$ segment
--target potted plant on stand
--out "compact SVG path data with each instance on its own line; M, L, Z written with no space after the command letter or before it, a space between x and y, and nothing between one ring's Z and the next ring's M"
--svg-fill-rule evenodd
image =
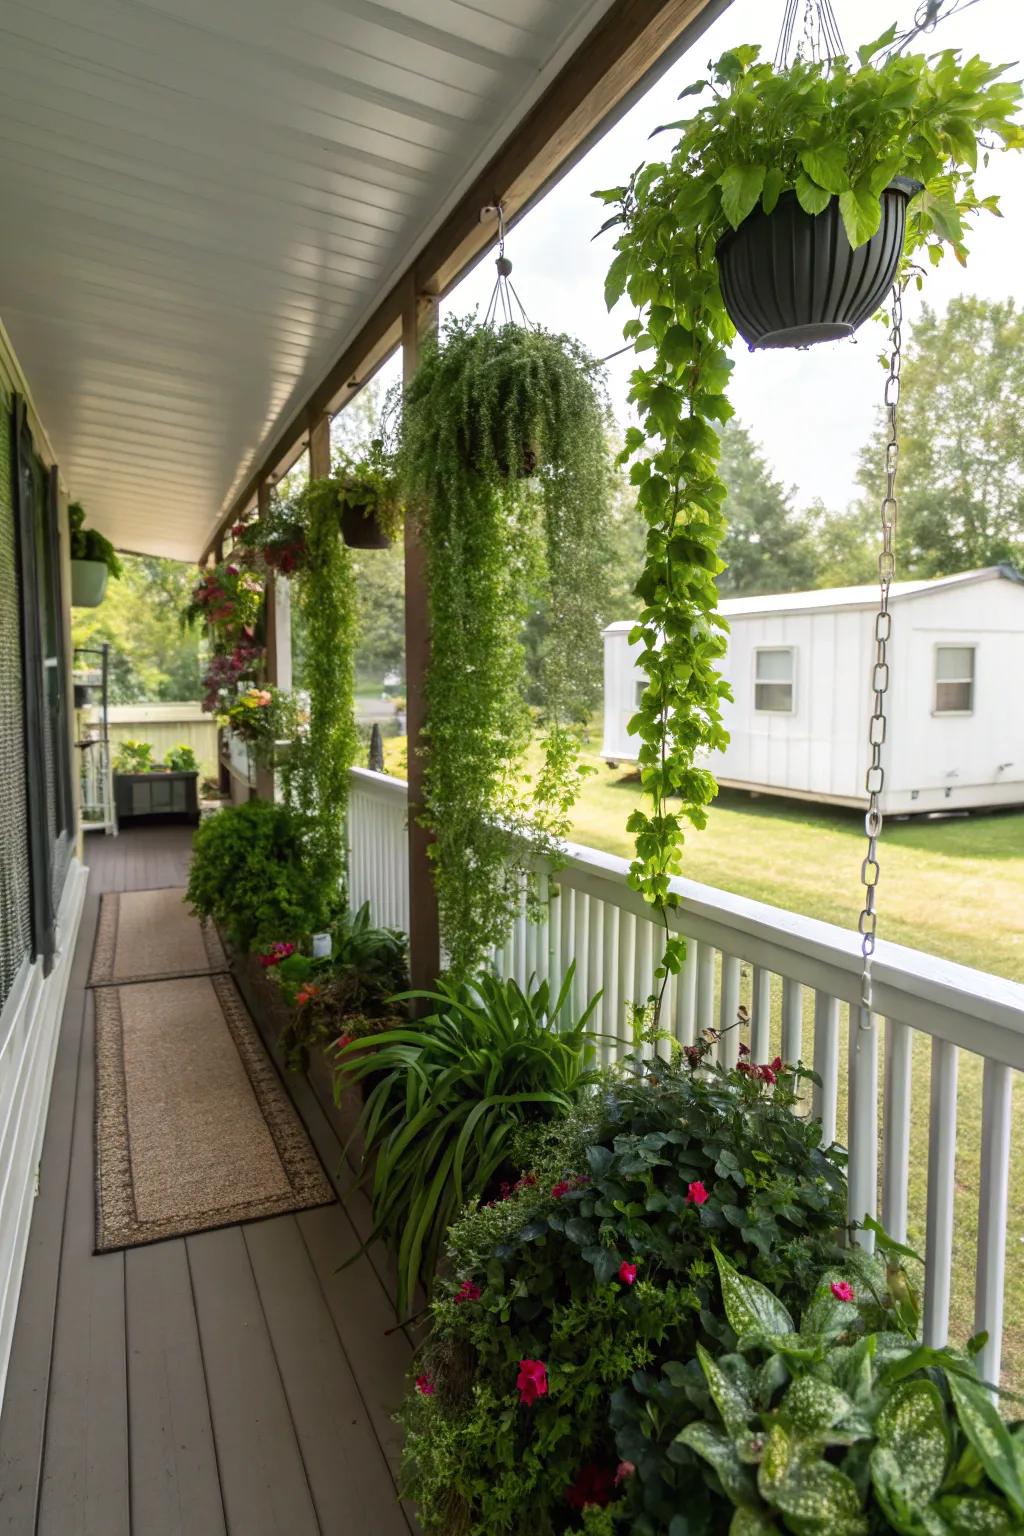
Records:
M122 565L111 542L97 530L84 528L85 513L81 503L73 502L68 505L70 536L71 575L71 604L76 607L96 607L102 602L110 575L119 580L122 573Z
M196 824L199 819L198 788L198 765L191 749L184 745L170 750L164 764L154 764L152 744L134 740L123 740L113 763L113 784L115 808L118 821L135 818L170 817Z

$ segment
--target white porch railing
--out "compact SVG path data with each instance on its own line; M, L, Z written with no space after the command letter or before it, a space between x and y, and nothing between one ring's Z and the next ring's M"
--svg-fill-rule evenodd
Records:
M948 1338L954 1253L957 1158L967 1156L965 1137L957 1138L957 1068L980 1075L981 1129L978 1163L960 1177L977 1199L973 1327L990 1335L978 1364L985 1380L999 1381L1002 1344L1013 1075L1024 1069L1024 986L894 944L879 941L872 976L877 1013L860 1028L860 947L855 933L684 879L673 881L682 901L671 922L688 940L685 969L669 983L663 1017L684 1045L706 1028L731 1026L743 997L751 1014L751 1059L764 1062L778 1051L788 1062L803 1058L806 1027L813 1067L822 1080L811 1096L811 1110L822 1119L825 1142L837 1139L849 1149L849 1210L852 1221L876 1214L893 1237L905 1242L913 1196L926 1178L924 1313L925 1342L941 1345ZM627 1005L650 995L661 935L644 901L627 885L627 861L583 846L569 845L566 862L547 888L547 919L538 925L521 916L495 964L524 984L531 975L560 977L571 960L576 960L576 1002L603 991L594 1027L623 1036ZM376 922L409 930L405 781L355 768L349 810L350 898L354 906L368 899ZM927 1168L911 1167L912 1090L926 1070L921 1051L931 1052ZM736 1061L737 1030L720 1036L720 1060Z

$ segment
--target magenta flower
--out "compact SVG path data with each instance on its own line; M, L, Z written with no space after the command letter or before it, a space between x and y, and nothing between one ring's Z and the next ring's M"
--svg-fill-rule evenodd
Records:
M629 1461L621 1461L617 1468L614 1481L617 1486L635 1474L636 1470L635 1464Z
M618 1278L623 1285L631 1286L635 1283L637 1276L637 1264L624 1261L620 1266L618 1272Z
M851 1284L845 1281L836 1281L831 1283L830 1289L834 1297L843 1302L853 1302L855 1298L855 1293Z
M686 1204L703 1205L709 1197L704 1184L700 1181L693 1181L688 1186L686 1200Z
M481 1292L480 1287L471 1278L462 1282L459 1290L455 1295L453 1299L456 1304L480 1300Z
M521 1403L531 1407L541 1396L548 1394L547 1370L544 1362L527 1358L520 1360L520 1367L516 1382Z
M416 1378L415 1385L415 1389L420 1395L429 1396L435 1395L436 1389L434 1384L428 1375L422 1374Z
M559 1199L570 1191L571 1186L568 1181L562 1180L555 1184L550 1191L552 1198Z

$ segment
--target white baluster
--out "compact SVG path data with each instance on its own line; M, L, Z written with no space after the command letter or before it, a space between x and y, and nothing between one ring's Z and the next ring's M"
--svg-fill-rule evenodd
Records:
M812 1095L812 1114L822 1122L822 1144L829 1147L835 1139L838 1078L839 1026L839 1001L825 993L816 990L814 1005L814 1069L821 1080L821 1086L814 1085Z
M607 1036L619 1036L623 1034L624 1016L620 1001L619 978L619 935L620 909L610 901L603 903L603 984L605 990L601 1008L602 1028ZM608 1063L615 1059L619 1048L610 1038L603 1043L601 1053L603 1062Z
M696 970L697 974L696 991L696 1032L698 1036L713 1028L714 1019L715 967L715 951L709 944L701 942L697 948Z
M952 1267L957 1109L958 1052L955 1046L944 1040L932 1039L926 1242L925 1255L924 1342L939 1347L947 1341Z
M586 960L586 969L583 1006L586 1007L594 996L603 991L603 949L605 904L596 897L591 897L589 901ZM595 1011L595 1027L599 1027L603 1011L603 998Z
M882 1221L887 1233L901 1243L906 1243L907 1234L911 1096L911 1062L912 1041L910 1028L894 1020L886 1020L883 1125L883 1194Z
M738 957L723 954L722 966L719 1024L720 1037L717 1060L725 1067L734 1067L738 1056L739 1033L737 1019L740 998L741 962Z
M625 1052L632 1050L632 1026L630 1008L637 999L636 970L637 962L637 952L636 938L637 920L633 912L621 911L619 922L618 957L618 996L621 1001L620 1007L621 1031L626 1040Z
M563 883L561 887L559 922L560 942L560 969L557 985L559 990L575 957L574 950L574 910L576 894L572 888Z
M859 1007L851 1007L849 1030L849 1080L848 1121L849 1125L848 1212L850 1223L863 1221L866 1216L875 1217L877 1198L877 1032L874 1015ZM874 1252L874 1233L862 1230L856 1233L855 1241L868 1252Z
M782 984L782 1023L781 1056L785 1065L794 1065L802 1058L802 1009L803 1001L801 984L788 977L784 977Z
M979 1218L974 1327L976 1333L987 1331L989 1337L977 1359L979 1373L984 1380L998 1386L1000 1375L1009 1177L1012 1122L1012 1070L1001 1063L986 1059L983 1080L982 1134L979 1188Z
M752 995L751 1059L759 1065L772 1060L771 1039L771 992L772 974L762 967L755 967L753 972Z
M683 1046L693 1044L695 1037L695 1029L698 945L696 939L686 938L686 953L682 969L677 978L675 1001L675 1033L678 1040Z
M575 1019L579 1017L587 1003L588 943L591 899L588 894L578 891L575 894L573 929L574 933L573 950L576 961L576 968L573 987L573 1010Z

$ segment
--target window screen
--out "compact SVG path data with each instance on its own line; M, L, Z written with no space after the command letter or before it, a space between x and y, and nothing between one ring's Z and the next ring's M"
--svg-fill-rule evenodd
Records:
M11 403L0 388L0 787L0 1010L6 1000L22 962L31 949L32 927L22 679L23 671L20 632L20 602L14 516Z
M794 697L794 651L787 648L758 649L755 661L755 709L760 712L775 712L792 713Z
M975 649L971 646L939 646L936 650L935 679L935 713L971 713L973 708Z

